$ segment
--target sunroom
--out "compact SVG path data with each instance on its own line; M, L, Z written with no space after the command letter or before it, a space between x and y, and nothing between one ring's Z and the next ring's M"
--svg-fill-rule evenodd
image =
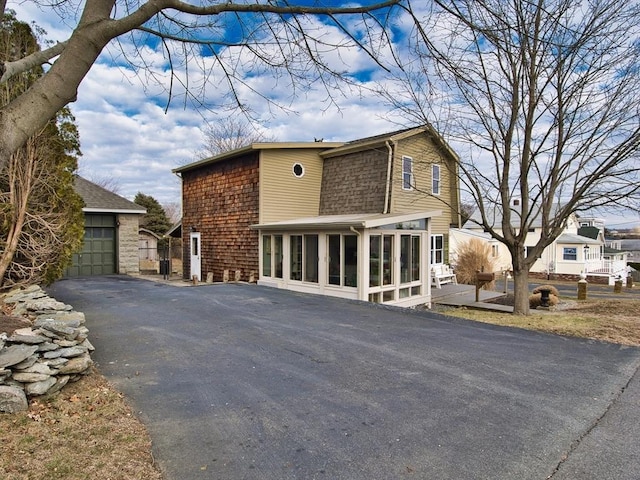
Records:
M430 305L431 297L429 271L429 245L431 218L440 215L439 211L403 214L366 214L319 216L253 225L259 232L259 275L258 284L297 291L407 307L426 304Z

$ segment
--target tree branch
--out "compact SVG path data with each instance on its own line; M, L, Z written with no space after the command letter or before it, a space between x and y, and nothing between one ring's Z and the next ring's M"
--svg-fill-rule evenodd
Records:
M35 67L43 64L60 55L67 45L69 41L64 41L44 50L35 52L25 57L15 61L10 62L0 63L0 84L6 83L9 79L18 74L29 70Z

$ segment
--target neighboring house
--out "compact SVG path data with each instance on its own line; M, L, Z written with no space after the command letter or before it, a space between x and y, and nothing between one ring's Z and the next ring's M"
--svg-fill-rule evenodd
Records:
M84 200L85 233L82 251L73 255L72 264L65 272L65 276L71 277L91 275L139 273L139 241L138 236L140 215L147 213L144 208L79 176L75 178L74 189Z
M447 262L449 227L459 225L458 208L457 158L447 145L428 127L400 131L347 143L312 142L258 143L175 169L182 179L184 267L184 278L199 278L211 272L214 281L237 279L285 289L407 306L430 303L430 265Z
M613 284L616 278L625 274L626 262L626 255L622 252L615 252L605 248L604 229L604 220L590 217L581 218L572 214L567 220L564 232L546 248L530 269L530 276L535 278L577 280L582 274L586 274L588 280L597 283L604 283ZM527 236L525 248L533 247L541 238L542 228L540 217L533 222ZM496 268L500 270L511 270L511 256L505 245L499 244L498 249ZM470 220L465 225L464 230L477 234L483 231L473 220L479 220L479 213L475 211ZM457 233L455 240L452 244L452 248L457 248L456 241L461 241L464 237ZM493 218L494 224L499 226L501 218Z

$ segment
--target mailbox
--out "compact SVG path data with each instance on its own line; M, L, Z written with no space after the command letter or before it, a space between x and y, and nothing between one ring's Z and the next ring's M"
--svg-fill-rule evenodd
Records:
M477 272L476 275L476 279L478 282L482 282L486 283L491 282L495 280L495 274L492 272Z

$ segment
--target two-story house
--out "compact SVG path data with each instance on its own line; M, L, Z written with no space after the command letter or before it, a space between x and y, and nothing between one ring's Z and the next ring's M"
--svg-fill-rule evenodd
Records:
M459 197L456 156L439 136L428 127L420 127L345 143L314 142L259 143L175 169L182 179L183 203L184 277L191 278L211 273L215 282L227 277L291 290L406 306L430 303L430 266L447 261L449 227L459 225Z

